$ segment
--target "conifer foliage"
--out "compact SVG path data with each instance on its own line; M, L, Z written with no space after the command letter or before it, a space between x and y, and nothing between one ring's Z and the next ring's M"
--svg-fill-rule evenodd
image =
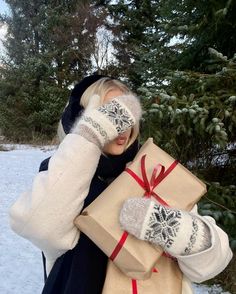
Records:
M142 141L151 135L158 144L192 170L208 184L208 193L201 203L201 212L212 215L225 230L229 233L232 247L236 249L236 237L234 228L236 223L236 189L235 185L236 125L236 57L235 53L236 43L235 31L236 27L236 2L231 0L225 1L220 0L208 1L203 0L195 1L189 0L177 1L167 0L148 1L144 0L118 1L109 1L109 10L114 19L110 26L115 35L114 45L117 51L116 56L119 61L120 71L140 94L145 110L142 126Z
M186 166L192 170L208 184L209 188L208 198L204 198L200 206L202 209L202 213L214 216L230 234L232 247L236 248L236 236L233 228L236 222L236 188L235 183L236 161L236 54L232 59L228 59L220 53L213 49L209 49L211 73L204 73L188 71L180 71L170 72L169 76L166 76L166 85L159 88L153 87L140 87L139 90L144 102L146 110L144 115L143 128L143 139L149 136L154 136L156 142Z
M61 112L69 93L68 86L80 79L91 67L90 57L95 37L97 26L97 19L94 14L93 6L87 1L19 1L7 0L10 10L10 14L2 17L2 21L7 24L8 32L5 44L7 56L2 57L0 72L1 72L0 87L0 123L2 131L9 138L21 141L39 136L49 137L53 134Z
M165 76L168 70L187 70L206 71L205 64L206 56L208 56L208 48L213 48L229 58L232 58L235 52L236 44L235 32L236 28L235 12L236 10L236 2L231 0L224 1L220 0L209 1L201 0L198 1L188 0L177 1L173 0L132 0L130 1L118 0L116 1L105 1L113 21L108 25L115 35L114 44L116 51L116 57L119 61L119 68L129 79L135 87L147 81L151 81L157 84L165 79Z

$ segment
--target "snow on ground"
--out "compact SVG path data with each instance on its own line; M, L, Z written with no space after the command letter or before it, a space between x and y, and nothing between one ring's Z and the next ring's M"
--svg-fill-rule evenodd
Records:
M41 293L43 282L41 255L40 251L33 246L26 240L17 236L15 233L10 230L8 220L8 210L11 205L19 195L22 192L30 187L32 182L33 176L37 173L40 162L44 159L50 156L50 152L46 152L37 148L28 148L23 145L21 149L18 145L16 150L5 152L0 152L0 168L1 172L0 181L0 218L1 216L0 228L0 294L24 294Z
M9 208L19 196L20 193L28 189L31 185L34 175L37 173L40 162L44 159L50 156L53 152L53 148L46 146L47 147L38 148L26 145L5 146L11 151L0 151L0 168L1 172L0 179L0 262L0 294L40 294L43 286L43 272L40 251L36 248L28 241L18 236L12 232L9 226L8 215ZM218 286L209 287L202 285L194 285L195 294L227 294Z

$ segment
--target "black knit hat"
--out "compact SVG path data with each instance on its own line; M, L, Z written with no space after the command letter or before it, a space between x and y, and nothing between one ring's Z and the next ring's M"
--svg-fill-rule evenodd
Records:
M69 100L69 102L64 111L61 118L61 121L64 132L67 134L69 133L76 119L84 108L80 105L80 100L83 94L88 87L97 81L102 78L106 77L108 76L98 75L94 74L96 75L91 75L84 78L82 81L75 85L75 86L71 93Z

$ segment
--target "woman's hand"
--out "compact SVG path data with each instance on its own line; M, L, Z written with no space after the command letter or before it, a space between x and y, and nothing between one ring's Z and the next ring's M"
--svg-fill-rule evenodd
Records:
M139 239L148 241L154 244L159 245L167 252L174 256L181 255L187 255L202 251L210 247L211 243L210 238L210 233L206 224L196 216L188 212L163 206L149 199L141 198L131 198L125 201L120 213L120 223L122 228Z
M95 108L88 106L81 118L76 122L72 131L74 133L76 133L84 137L88 140L94 143L102 149L104 145L111 141L115 138L120 134L131 128L138 122L141 117L141 107L138 98L133 95L123 95L113 99L107 103ZM97 95L94 95L91 99L91 101L97 101L101 98Z

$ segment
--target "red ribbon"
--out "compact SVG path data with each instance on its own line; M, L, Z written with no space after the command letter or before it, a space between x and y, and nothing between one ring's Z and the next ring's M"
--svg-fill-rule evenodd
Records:
M132 280L132 294L138 294L137 284L137 280L133 279ZM154 267L153 272L157 273L158 272L156 268L155 269Z
M128 172L145 191L144 197L150 198L152 196L162 205L167 206L169 207L168 203L164 201L161 197L154 192L155 187L158 185L169 175L176 166L178 163L178 161L174 161L166 171L164 166L160 164L157 164L154 168L152 173L150 183L148 180L146 172L145 161L146 155L144 155L141 159L141 169L142 179L130 169L126 167L125 171ZM128 232L125 231L122 235L121 238L112 253L110 257L111 260L113 261L119 253L123 246L128 236ZM132 294L138 294L137 284L137 280L133 279L132 280ZM156 268L155 269L154 267L153 272L158 272ZM164 253L164 255L170 257L168 254Z
M137 280L133 279L132 280L132 294L138 294L137 285Z
M169 206L163 199L154 192L155 187L158 185L165 179L176 166L178 163L178 161L174 161L166 171L164 166L160 164L158 164L154 167L151 178L150 183L149 183L146 172L145 161L146 155L144 155L141 159L141 167L142 179L130 169L126 167L125 171L129 173L139 184L145 191L144 197L150 198L152 196L161 204L165 206ZM128 232L124 232L121 237L121 238L112 253L110 257L111 260L113 261L119 253L123 246L128 236ZM158 170L160 170L159 174L157 175Z
M144 155L141 159L141 167L142 179L130 169L126 167L125 171L129 173L139 184L145 191L145 192L144 196L148 198L152 196L161 204L165 206L169 206L161 197L154 192L154 190L170 173L175 168L178 163L178 161L177 160L173 162L167 170L166 171L164 166L160 164L158 164L154 167L151 178L150 183L149 183L146 172L145 161L146 155ZM160 171L158 175L157 174L159 168L161 170Z
M121 249L122 249L123 245L125 242L128 236L128 232L125 231L122 235L121 238L118 243L111 255L110 258L113 261L116 257Z

